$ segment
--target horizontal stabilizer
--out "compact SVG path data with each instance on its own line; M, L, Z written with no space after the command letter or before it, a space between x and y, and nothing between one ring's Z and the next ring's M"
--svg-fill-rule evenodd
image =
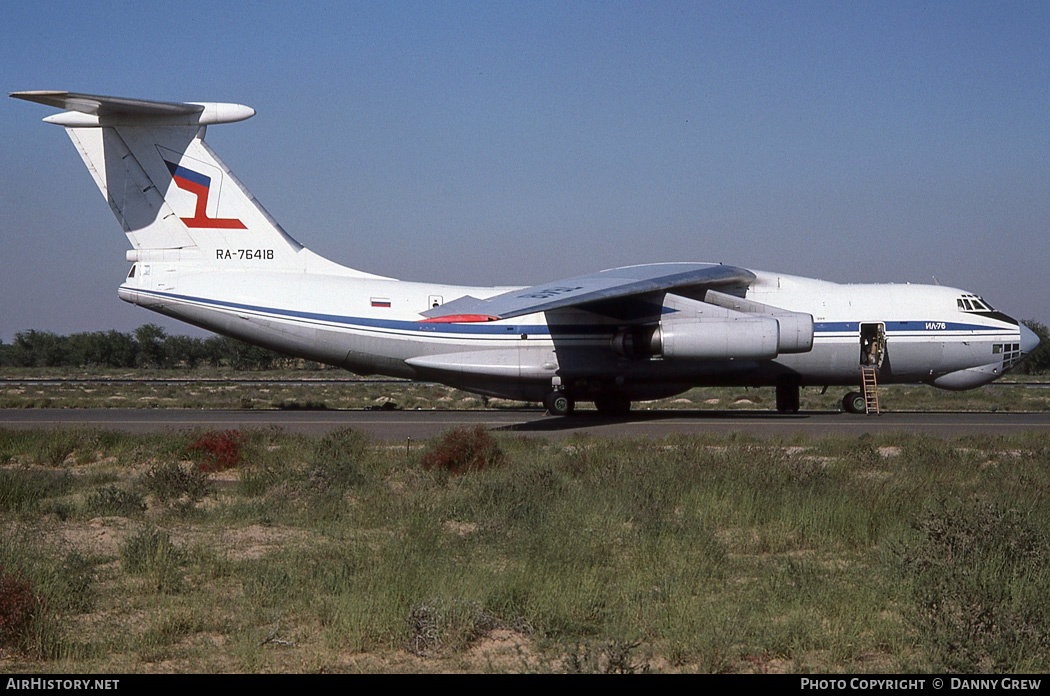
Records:
M10 93L12 97L63 109L67 112L48 117L44 121L68 127L86 127L125 124L144 121L177 125L208 125L241 121L255 115L254 109L238 104L199 102L183 103L122 98L62 91L44 90Z

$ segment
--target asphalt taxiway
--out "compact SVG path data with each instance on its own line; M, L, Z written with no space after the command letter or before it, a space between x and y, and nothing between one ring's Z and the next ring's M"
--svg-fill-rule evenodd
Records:
M585 412L572 417L551 417L538 410L420 411L282 411L143 409L0 409L0 428L88 427L139 433L192 429L218 429L279 428L288 432L320 434L343 428L360 429L379 441L424 440L451 428L481 426L493 431L551 437L584 434L607 437L660 437L672 434L717 434L744 433L760 437L824 436L833 435L851 436L890 432L923 433L940 437L1015 434L1025 432L1050 433L1050 413L887 413L869 416L830 412L804 412L792 414L757 411L636 411L626 418L608 418Z

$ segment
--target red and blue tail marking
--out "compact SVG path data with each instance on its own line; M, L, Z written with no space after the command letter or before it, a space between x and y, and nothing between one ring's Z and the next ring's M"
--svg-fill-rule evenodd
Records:
M248 229L239 219L231 218L209 218L207 212L207 206L212 178L166 160L164 160L177 186L196 195L197 199L193 217L184 217L180 218L187 227L192 228L237 229Z

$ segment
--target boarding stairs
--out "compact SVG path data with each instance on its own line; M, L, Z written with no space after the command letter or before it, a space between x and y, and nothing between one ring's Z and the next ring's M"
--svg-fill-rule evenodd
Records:
M862 366L862 389L865 402L865 413L869 415L875 413L877 416L880 412L878 398L878 391L876 375L877 368L874 366Z

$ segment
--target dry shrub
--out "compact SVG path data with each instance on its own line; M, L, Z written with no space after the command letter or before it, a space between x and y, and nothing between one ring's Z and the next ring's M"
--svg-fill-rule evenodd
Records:
M648 674L651 670L650 659L647 655L637 662L633 653L642 643L617 640L613 640L603 645L578 645L567 654L563 669L569 674Z
M473 428L458 428L447 431L429 446L422 459L423 466L428 469L437 469L456 474L498 466L504 462L504 455L498 443L483 426L478 425Z
M31 583L19 573L8 572L0 566L0 647L21 650L25 648L29 640L33 623L42 609L43 601L34 591Z
M204 471L192 468L186 468L175 462L171 462L153 467L143 476L143 484L146 489L155 496L158 501L163 502L184 500L189 504L194 504L204 497L210 491L210 483Z
M187 447L187 455L196 462L198 470L204 473L210 473L226 470L238 466L242 460L241 448L245 437L237 430L226 430L224 431L210 431L201 436Z
M505 627L499 619L483 609L477 602L453 598L448 600L434 600L417 604L412 608L409 618L410 637L404 646L412 653L421 657L446 656L464 649L492 630Z

